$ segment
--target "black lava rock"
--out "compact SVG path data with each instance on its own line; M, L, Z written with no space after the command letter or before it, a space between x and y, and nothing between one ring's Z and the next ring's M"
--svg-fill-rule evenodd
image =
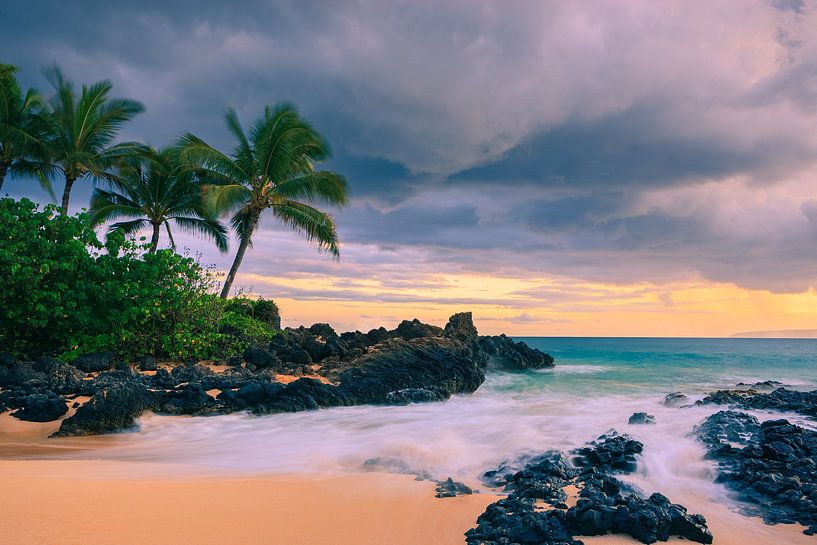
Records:
M625 494L629 488L610 475L610 471L631 469L629 457L642 451L641 443L612 432L573 452L576 464L571 464L563 453L549 452L529 459L523 470L507 476L507 471L519 462L505 462L497 470L484 474L485 482L506 482L506 490L512 492L507 498L493 504L478 518L477 527L465 532L468 545L502 545L510 543L545 545L580 544L574 536L625 533L645 543L668 539L670 535L677 535L701 543L712 543L712 537L702 516L688 514L683 506L673 504L662 494L654 494L647 498L635 493ZM574 507L567 508L563 488L569 484L581 486L580 498ZM549 503L554 509L544 510L535 508L537 500Z
M722 411L709 417L695 431L706 447L710 457L718 461L718 475L716 480L724 484L749 506L748 513L761 515L767 523L798 523L808 527L806 533L817 533L817 432L792 424L786 420L771 420L760 423L753 416L734 411Z
M790 411L812 417L817 417L817 390L807 392L788 390L784 388L779 388L769 393L760 393L755 390L723 390L711 393L698 403L703 404L733 405L740 408L782 411Z
M446 481L437 481L436 496L438 498L454 497L456 496L469 495L473 493L472 489L463 483L455 481L450 477Z
M628 420L628 424L633 425L656 424L655 417L644 412L637 412L630 416Z
M685 395L679 392L672 392L674 393L667 394L664 399L663 404L669 407L679 407L684 406L689 404L690 402L689 398Z
M111 369L113 366L113 354L110 352L96 352L78 357L72 364L80 370L88 372L97 372Z
M137 366L140 371L158 371L158 364L156 358L150 355L146 355L139 359Z
M135 419L145 411L155 407L156 401L154 394L150 392L142 382L134 379L117 381L94 395L91 400L79 408L75 414L63 421L60 428L53 436L70 436L99 434L112 432L132 427Z
M56 420L68 412L68 406L64 399L52 393L46 394L34 394L27 397L23 400L22 407L10 415L22 420L36 422L46 422Z
M257 368L280 367L281 362L277 355L261 348L249 347L243 352L243 360Z
M479 338L479 346L487 355L487 362L490 367L511 370L538 369L554 367L554 357L530 346L522 342L515 342L504 334L497 336L483 336Z

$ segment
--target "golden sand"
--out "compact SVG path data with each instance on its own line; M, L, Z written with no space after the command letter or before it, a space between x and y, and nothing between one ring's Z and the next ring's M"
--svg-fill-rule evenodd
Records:
M381 473L211 476L200 474L196 467L126 461L33 459L80 451L84 459L93 455L93 449L116 444L122 436L112 435L91 437L48 439L60 423L24 423L6 414L0 416L0 545L249 545L369 545L464 544L463 534L496 496L484 494L442 499L434 498L434 483L414 480L412 476ZM714 545L815 545L815 538L802 535L802 528L795 525L767 526L759 519L736 515L723 506L704 499L685 503L690 511L704 514L715 537ZM587 545L635 545L636 540L625 537L610 535L581 538ZM570 488L568 504L576 502L577 489ZM669 543L691 543L674 537Z

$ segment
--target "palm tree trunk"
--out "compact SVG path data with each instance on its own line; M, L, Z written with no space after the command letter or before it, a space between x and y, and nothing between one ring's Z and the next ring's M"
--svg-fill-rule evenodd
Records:
M62 206L61 204L62 211L62 215L67 215L69 206L70 194L73 185L76 179L66 176L65 181L65 186L64 191L62 197Z
M172 250L176 252L176 248L175 241L172 234L170 226L169 221L165 221L165 225L167 232L171 245Z
M243 259L246 251L250 243L252 234L253 234L258 223L259 213L256 213L253 220L252 227L246 237L241 238L238 250L231 268L225 280L220 296L222 299L226 299L229 294L236 275Z
M7 163L3 162L1 163L0 164L0 190L2 190L2 188L4 181L5 176L8 170L9 165Z
M157 250L159 240L161 223L152 222L153 230L150 246L149 253L154 255Z
M241 240L238 250L231 268L225 280L220 296L222 299L226 299L229 294L236 275L245 254L247 247L249 246L250 238L248 237Z

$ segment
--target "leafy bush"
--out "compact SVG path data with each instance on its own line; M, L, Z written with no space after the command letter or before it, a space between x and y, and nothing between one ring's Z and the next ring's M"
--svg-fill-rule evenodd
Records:
M251 317L275 329L280 329L280 316L278 306L271 300L265 299L262 297L255 300L249 298L245 296L238 296L228 301L226 311L239 315Z
M247 347L268 344L277 331L265 323L251 316L227 311L221 321L221 332L224 337L220 352L226 356L241 354Z
M29 199L17 200L0 198L0 350L19 354L35 352L53 353L69 360L81 354L99 350L109 350L120 356L135 357L147 354L178 360L219 358L233 355L248 343L268 341L275 330L251 316L225 310L235 302L226 303L213 293L216 277L213 270L201 266L196 259L165 250L152 254L144 253L145 247L114 233L103 243L97 237L85 215L61 216L55 206L50 205L41 210Z

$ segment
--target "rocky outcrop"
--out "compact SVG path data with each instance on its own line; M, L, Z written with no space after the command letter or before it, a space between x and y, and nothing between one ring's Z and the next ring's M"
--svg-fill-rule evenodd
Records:
M364 404L401 404L442 401L455 394L473 393L484 381L484 372L490 356L482 346L488 346L507 361L504 367L531 368L553 359L503 336L480 339L470 313L454 314L443 329L414 320L401 322L394 330L377 329L365 334L360 332L336 333L327 323L287 330L267 345L247 348L238 364L218 374L209 367L192 362L168 368L158 366L153 358L142 358L135 366L151 374L137 373L121 361L115 365L109 353L88 354L69 364L45 357L32 364L8 358L0 361L0 408L15 410L19 418L54 420L66 414L64 396L91 396L91 400L62 422L58 436L106 433L134 426L136 417L149 410L164 414L207 415L246 411L265 414ZM304 377L285 385L276 381L278 372L291 375L322 374L322 380Z
M642 444L626 436L610 433L587 445L568 454L553 451L528 459L521 470L512 469L521 465L519 460L505 463L484 475L484 481L491 486L504 486L509 496L489 506L477 521L477 526L465 533L468 545L496 545L512 543L523 545L577 545L576 536L604 535L611 532L627 534L644 543L668 540L672 534L701 543L712 543L712 538L703 516L689 514L683 506L671 503L665 496L655 493L646 498L617 479L612 475L634 471L637 457L643 449ZM564 489L568 484L580 488L579 498L574 507L567 507ZM537 507L537 502L549 503L553 509L544 510Z
M437 482L436 492L435 496L438 498L443 498L460 496L465 495L470 495L474 492L472 489L463 483L455 481L450 477L446 480Z
M811 534L817 533L817 432L794 425L785 420L771 420L761 423L753 416L737 411L721 411L707 418L694 432L706 447L709 457L718 462L717 482L723 483L747 504L747 513L762 516L767 523L798 523L808 527L804 533Z
M687 405L691 402L688 397L682 393L678 392L673 392L666 395L663 401L663 405L670 407L679 407Z
M721 390L710 394L697 403L704 404L732 405L740 408L796 412L811 417L817 417L817 390L807 392L790 390L783 388L778 388L769 393L761 393L753 389Z
M554 364L554 358L548 354L544 353L521 342L515 342L503 334L498 336L485 336L479 338L479 347L486 353L488 366L494 368L514 370L552 368Z
M97 352L78 357L72 364L79 369L86 372L97 372L111 369L113 366L113 354L110 352Z
M628 420L628 424L633 425L655 424L656 422L654 416L643 412L637 412L630 416Z
M24 398L20 403L21 407L11 415L21 420L37 422L46 422L55 420L67 413L68 407L64 399L50 392L45 394L33 394Z
M89 402L80 407L74 415L63 421L59 429L53 436L91 435L106 433L134 427L134 420L144 412L156 407L156 398L139 379L120 381L96 393Z

